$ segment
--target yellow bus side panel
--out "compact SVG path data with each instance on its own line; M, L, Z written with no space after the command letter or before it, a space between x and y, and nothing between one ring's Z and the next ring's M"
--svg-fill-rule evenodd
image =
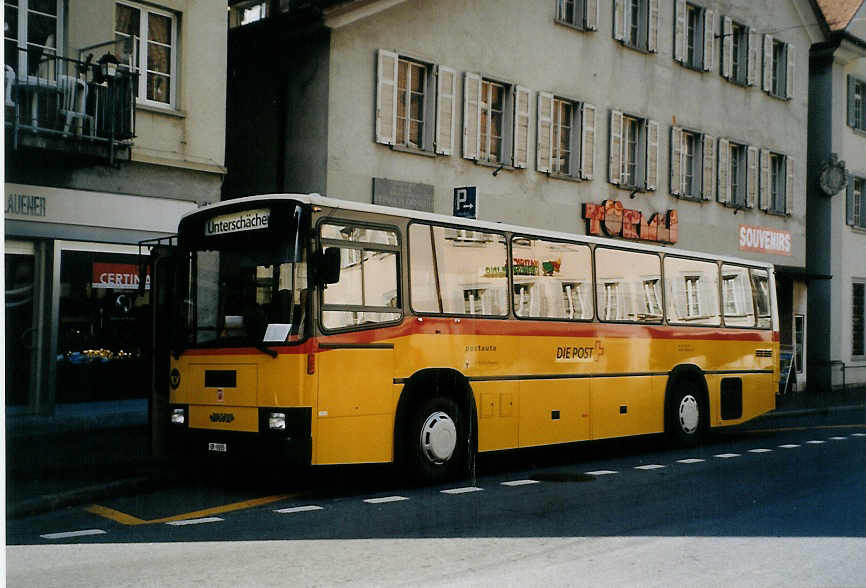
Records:
M319 416L338 417L385 414L393 412L392 392L394 368L394 349L360 348L358 349L333 349L319 353L317 359L319 379L318 410Z
M201 405L189 405L189 427L195 429L207 429L225 431L258 432L259 416L258 408L252 407ZM219 415L220 418L212 418L212 415ZM225 415L231 415L229 420Z
M518 446L518 436L519 394L518 383L511 381L495 381L491 382L474 382L472 386L476 401L478 421L478 451L489 451L514 448Z
M664 397L667 375L663 376L601 377L591 379L590 409L592 417L591 439L599 439L630 435L637 435L664 432Z
M528 380L520 382L520 419L519 442L520 447L569 442L588 439L590 431L589 399L590 385L588 379L555 379L551 380Z
M233 406L257 406L258 378L258 367L256 363L248 363L209 361L205 363L191 363L189 373L190 381L187 388L189 402L199 404L213 404ZM236 375L236 387L205 387L205 371L234 371Z
M393 414L375 415L318 419L317 434L314 441L315 449L314 464L320 465L350 463L390 462L393 458L392 444L393 434Z

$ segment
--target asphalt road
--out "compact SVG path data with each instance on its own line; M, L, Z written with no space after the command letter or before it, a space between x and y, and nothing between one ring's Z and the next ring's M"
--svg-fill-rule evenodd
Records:
M633 584L866 586L866 425L861 410L766 423L717 435L696 450L670 449L654 437L487 456L479 461L475 479L435 488L408 488L389 467L332 468L301 477L244 475L189 477L170 489L152 494L115 499L87 509L75 508L7 522L8 586L135 585L330 585L342 583L369 585L490 585L515 584L546 585Z

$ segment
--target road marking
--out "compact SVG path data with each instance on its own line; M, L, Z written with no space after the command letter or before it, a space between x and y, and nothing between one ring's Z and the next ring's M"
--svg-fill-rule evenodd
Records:
M387 496L389 497L373 498L364 500L365 503L374 504L379 504L410 500L406 497L400 496Z
M291 514L303 512L308 512L312 511L323 510L323 507L315 505L309 505L305 506L292 507L274 510L273 512L285 514Z
M740 456L740 454L732 453L723 453L725 454L720 454L714 455L714 457L724 459L728 459L738 457Z
M861 428L863 424L839 424L841 425L806 426L765 429L751 429L743 430L752 433L769 433L788 432L827 429L842 429ZM853 434L859 436L866 436L866 434Z
M122 524L131 526L136 525L166 523L174 521L185 520L251 508L283 500L300 496L300 494L284 494L248 500L172 516L149 520L144 520L108 507L93 505L85 508L86 511Z
M688 464L700 463L705 461L704 459L694 458L689 458L685 459L677 460L677 463Z
M800 446L799 444L783 444L785 445L780 445L777 447L782 448L789 449L801 447Z
M649 465L635 466L634 469L645 470L651 470L660 469L666 467L666 466L658 464L647 464Z
M521 486L525 485L538 484L539 482L538 480L528 479L518 480L502 482L501 485L512 487Z
M452 495L470 493L483 491L483 488L477 487L461 487L463 488L458 488L442 490L441 493L450 494Z
M755 448L757 449L752 449L748 450L749 452L754 453L765 453L772 452L772 450L771 449L761 448Z
M165 524L175 526L182 526L203 524L215 522L222 522L224 519L220 517L202 517L204 518L199 518L182 520L166 522Z
M41 538L48 539L62 539L66 538L86 536L106 534L106 531L99 529L90 529L88 530L84 530L68 532L51 533L40 535Z
M847 440L847 437L841 436L833 436L835 437L830 437L829 440Z
M806 442L808 444L815 444L815 445L819 444L823 444L826 442L822 440L811 440Z
M619 472L608 470L599 470L595 471L585 472L585 474L595 476L611 475Z
M862 437L866 436L866 434L862 433L854 433L850 436L857 437Z

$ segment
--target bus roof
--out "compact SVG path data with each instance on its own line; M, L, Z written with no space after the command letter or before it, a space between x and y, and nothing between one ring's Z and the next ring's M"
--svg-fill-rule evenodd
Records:
M292 200L307 204L336 209L365 212L437 223L464 226L469 229L482 229L491 231L516 233L523 235L541 237L628 249L638 251L661 252L693 257L709 254L714 260L773 269L773 264L768 262L677 248L672 246L652 245L639 242L623 240L613 240L601 237L589 236L496 222L456 217L414 210L337 199L314 193L308 194L274 193L242 197L218 202L185 213L181 218L206 214L223 207L247 203L251 204L277 200Z

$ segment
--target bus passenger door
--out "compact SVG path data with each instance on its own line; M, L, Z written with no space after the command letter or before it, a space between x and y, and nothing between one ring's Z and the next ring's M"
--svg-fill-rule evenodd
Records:
M319 383L316 413L318 421L317 434L314 440L314 464L320 464L387 462L392 460L393 422L393 391L394 345L390 343L332 343L320 342L317 361Z

